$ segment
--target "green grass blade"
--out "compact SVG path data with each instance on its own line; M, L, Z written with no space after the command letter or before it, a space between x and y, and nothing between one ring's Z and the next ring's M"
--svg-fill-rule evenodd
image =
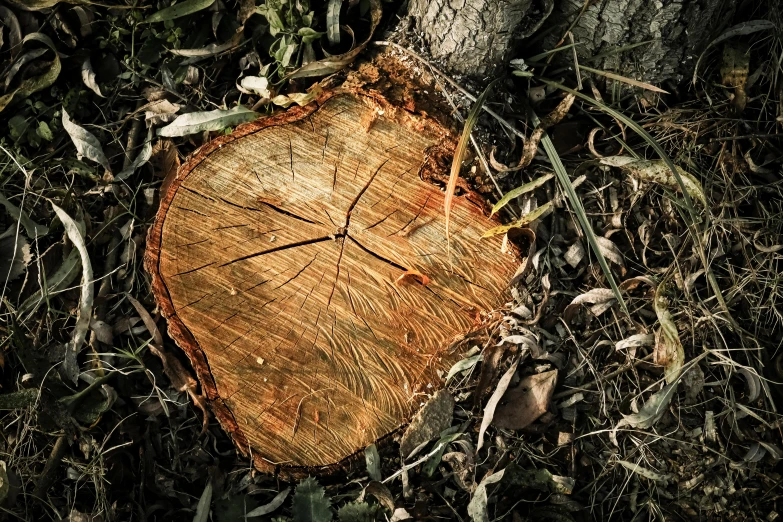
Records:
M553 166L557 178L575 214L587 241L597 258L600 266L623 312L630 317L630 314L619 288L614 278L608 263L600 249L594 232L585 211L562 162L549 135L545 132L541 140L544 149ZM537 126L540 122L538 117L533 114L532 122Z

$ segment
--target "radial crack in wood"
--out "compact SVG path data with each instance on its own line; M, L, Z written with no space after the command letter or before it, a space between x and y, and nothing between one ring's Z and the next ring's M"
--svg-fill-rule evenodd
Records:
M153 277L153 289L174 338L190 358L218 420L242 450L252 452L256 466L264 470L329 469L401 427L442 382L438 375L460 357L448 349L460 336L479 326L480 314L503 304L518 261L515 253L502 253L499 238L480 240L483 231L496 225L468 195L458 198L452 213L451 259L447 258L442 191L425 180L446 167L455 142L441 126L364 93L325 93L316 103L249 124L202 147L182 166L166 192L149 238L146 264Z

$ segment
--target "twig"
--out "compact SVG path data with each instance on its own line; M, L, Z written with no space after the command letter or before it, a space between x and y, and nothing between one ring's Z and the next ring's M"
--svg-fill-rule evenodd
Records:
M434 455L443 447L443 443L439 443L430 453L424 456L418 460L412 463L403 465L402 468L382 481L382 484L389 482L398 476L424 462Z
M388 47L393 47L415 58L429 67L434 72L442 77L443 79L467 98L473 102L476 102L476 97L452 79L444 72L440 70L423 57L415 52L400 45L394 42L384 41L373 41L373 45ZM498 121L498 122L524 141L526 140L525 134L517 129L509 122L490 108L485 105L481 108Z

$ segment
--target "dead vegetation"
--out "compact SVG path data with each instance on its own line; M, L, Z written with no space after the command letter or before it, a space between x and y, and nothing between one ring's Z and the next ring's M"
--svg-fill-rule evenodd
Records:
M783 382L780 258L783 249L780 135L782 116L780 13L773 8L723 32L702 55L692 78L659 92L611 71L593 71L572 60L569 43L512 61L515 77L498 82L486 97L459 174L495 201L511 193L495 211L514 227L495 231L518 244L524 256L512 286L513 302L485 318L484 327L461 341L466 356L445 375L451 399L442 392L403 436L405 453L394 443L369 448L351 472L288 484L253 470L213 421L203 432L201 412L191 406L201 395L175 345L163 334L140 262L163 180L189 152L216 135L280 107L309 102L321 89L296 71L330 74L354 59L380 22L380 6L369 0L329 10L330 4L271 4L254 15L255 4L188 0L173 5L111 8L44 1L1 4L4 96L0 100L0 269L4 270L0 315L2 437L0 441L0 516L8 520L102 521L123 520L353 520L775 520L780 514ZM466 118L479 90L447 77L420 56L415 35L392 33L382 36L406 46L390 50ZM325 39L331 59L310 43Z

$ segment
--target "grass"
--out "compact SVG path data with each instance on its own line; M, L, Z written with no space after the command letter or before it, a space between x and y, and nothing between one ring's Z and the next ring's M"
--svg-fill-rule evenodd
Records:
M534 110L543 115L567 92L578 98L564 120L541 136L541 149L527 169L497 177L503 193L543 178L503 204L520 216L551 202L552 211L533 222L525 271L513 288L510 307L493 312L484 325L459 346L476 359L455 372L449 386L457 404L450 430L406 461L391 445L379 445L381 486L369 480L364 465L309 485L311 494L333 500L332 515L352 502L390 515L399 506L419 518L468 520L467 510L482 479L504 469L536 470L576 482L570 495L555 489L558 479L488 486L488 519L623 520L685 518L740 520L779 512L782 383L783 299L780 259L783 231L779 106L781 41L762 23L765 37L752 45L751 64L760 72L741 117L733 116L732 94L721 78L721 47L745 36L741 32L716 43L699 63L698 82L682 97L652 97L627 82L634 75L579 66L605 98L542 77L538 66L563 57L568 65L579 42L530 54L525 78L495 83L494 94L477 96L426 61L418 63L441 79L458 107L472 106L465 128L479 146L498 145L501 161L510 164L535 126L525 88L534 85L553 88ZM118 183L88 157L81 159L61 125L63 109L97 140L117 174L146 146L145 111L162 120L170 118L149 104L148 96L160 96L184 110L207 111L241 105L271 112L260 94L235 89L242 75L261 75L266 62L288 75L303 58L280 52L261 30L261 15L243 20L242 45L190 64L166 51L226 43L236 20L233 7L217 6L219 17L203 9L172 20L140 24L154 9L105 10L102 6L56 5L57 17L32 12L59 51L63 66L55 82L0 114L0 193L23 214L18 222L6 208L0 209L0 234L27 247L30 260L18 278L4 278L0 314L1 394L26 400L20 407L0 412L0 452L10 488L0 500L0 518L40 521L193 520L205 491L212 491L211 515L216 522L235 520L275 499L290 484L255 472L215 422L201 435L201 415L165 373L133 297L155 322L155 311L140 258L162 180L158 175L218 132L152 138L151 160ZM513 359L520 361L512 383L536 372L558 369L559 377L549 412L523 431L488 426L480 452L476 435L485 403ZM652 362L660 326L653 306L656 284L670 283L667 307L691 365L658 421L649 427L616 426L662 389L665 377ZM605 130L607 144L621 143L625 154L664 161L682 190L651 184L599 163L584 146L575 152L558 149L558 131L578 120ZM109 326L88 329L76 383L60 375L66 345L73 335L84 283L94 284L93 317ZM64 46L69 34L52 20L66 23L77 8L99 15L90 36L76 35L76 51ZM116 70L96 71L104 100L82 83L79 57L85 48L93 54L92 66L116 63ZM565 313L573 299L609 285L618 306L587 302ZM699 178L707 198L707 209L691 199L676 166ZM85 282L73 228L80 229L94 274ZM268 516L293 517L296 486ZM609 264L597 242L600 236L615 245L624 262ZM24 78L48 71L52 51L45 51ZM52 202L74 221L69 234L55 215ZM299 79L288 94L304 93L308 84ZM197 33L214 22L218 36ZM581 237L593 253L577 254ZM161 344L173 355L177 347L165 337ZM613 50L625 54L649 41ZM452 180L465 159L457 154ZM599 56L579 60L596 68ZM28 40L25 53L38 46Z

